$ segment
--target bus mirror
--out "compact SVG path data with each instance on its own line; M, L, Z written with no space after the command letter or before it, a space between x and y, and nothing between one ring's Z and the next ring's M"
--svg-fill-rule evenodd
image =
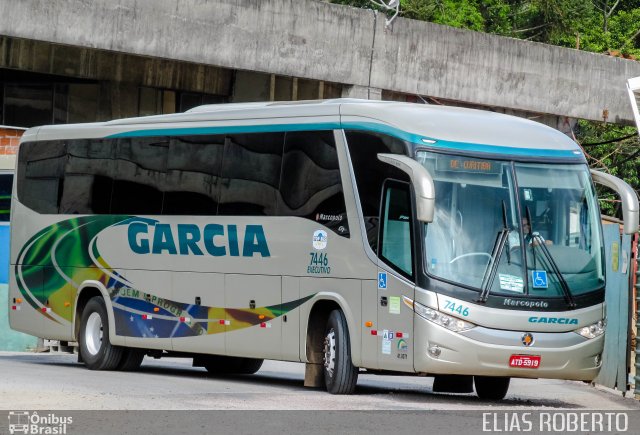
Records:
M435 204L435 191L433 179L427 170L420 164L416 161L404 155L388 154L377 154L378 160L394 166L409 175L412 184L416 195L417 219L422 222L429 223L433 221Z
M619 195L621 199L625 234L632 234L638 231L640 210L638 199L635 190L624 181L614 176L595 170L590 170L594 182L605 186L613 190Z

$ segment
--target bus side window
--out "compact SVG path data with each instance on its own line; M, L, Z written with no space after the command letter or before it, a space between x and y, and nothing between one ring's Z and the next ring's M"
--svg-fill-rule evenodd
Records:
M404 181L409 181L408 176L403 172L386 163L381 162L377 157L377 153L408 154L407 144L399 139L381 134L358 131L345 131L350 156L362 211L367 239L372 250L377 253L380 203L383 183L387 178L391 178Z
M409 184L392 180L387 180L384 185L383 198L383 204L381 212L380 241L380 257L391 266L406 277L412 278L413 270L412 215L410 189Z
M20 145L18 160L18 197L23 204L39 213L46 214L58 214L59 205L64 181L64 166L67 158L65 141L49 141L45 143L39 142L27 142Z
M169 142L166 137L152 138L126 138L118 140L115 152L113 188L110 210L110 214L135 214L158 215L162 212L163 193L160 189L166 178L166 173Z
M218 200L218 189L225 142L225 135L206 135L202 136L192 136L172 137L170 141L166 183L164 187L163 215L176 215L213 216L217 214Z
M224 149L220 182L218 215L253 216L276 216L277 192L280 176L284 138L284 133L253 133L251 134L236 134L228 136Z
M67 141L67 153L64 171L64 179L59 210L59 214L108 214L110 210L113 188L115 148L116 140L110 139L77 139Z
M349 237L349 230L338 159L333 131L286 132L279 192L280 196L278 215L283 216L293 216L306 218L322 224L343 237Z

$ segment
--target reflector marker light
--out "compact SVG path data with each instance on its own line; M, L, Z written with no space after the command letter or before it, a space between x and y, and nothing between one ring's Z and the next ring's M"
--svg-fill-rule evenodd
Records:
M153 318L153 316L148 314L143 314L142 317L143 320L152 320Z
M260 325L261 328L272 328L271 323L267 322L262 322Z
M263 320L265 317L265 315L262 315L262 314L257 317L261 320Z
M154 307L153 311L157 313L158 312L161 310L157 307Z
M400 332L393 332L393 338L409 338L409 334L408 333ZM370 333L374 336L378 336L382 337L384 335L384 331L375 330L371 330Z
M42 310L43 313L47 313L51 312L51 308L45 307L43 307Z
M189 322L190 320L190 318L186 317L180 317L180 322Z
M219 322L220 325L230 325L230 321L228 320L220 319Z
M72 304L70 302L66 301L64 304L65 307L68 307Z
M367 321L366 323L365 321L365 326L370 328L371 327L373 326L373 322L369 321Z
M22 298L18 298L14 301L18 304L21 304L23 302Z
M20 310L21 307L19 306L13 305L12 307L12 311L13 310L15 311Z

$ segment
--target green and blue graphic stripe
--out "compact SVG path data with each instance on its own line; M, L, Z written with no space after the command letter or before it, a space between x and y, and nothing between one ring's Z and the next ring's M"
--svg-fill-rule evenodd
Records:
M326 122L324 123L247 125L233 126L207 127L195 127L133 130L108 136L106 138L118 138L172 136L180 136L218 134L230 134L280 132L310 131L333 130L337 129L366 131L389 135L411 143L433 149L452 150L473 153L504 155L529 158L534 157L556 159L567 159L585 161L583 154L577 148L573 150L537 149L514 146L508 146L444 140L411 133L385 124L372 122ZM423 140L434 141L434 143L427 143Z

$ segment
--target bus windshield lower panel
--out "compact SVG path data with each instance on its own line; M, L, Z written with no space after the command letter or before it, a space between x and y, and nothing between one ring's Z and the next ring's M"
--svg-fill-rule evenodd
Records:
M435 182L436 206L434 221L425 225L425 252L424 267L429 275L476 290L484 294L541 298L568 298L602 289L604 285L602 237L596 195L586 165L525 164L494 160L487 160L419 151L417 159L431 174Z

